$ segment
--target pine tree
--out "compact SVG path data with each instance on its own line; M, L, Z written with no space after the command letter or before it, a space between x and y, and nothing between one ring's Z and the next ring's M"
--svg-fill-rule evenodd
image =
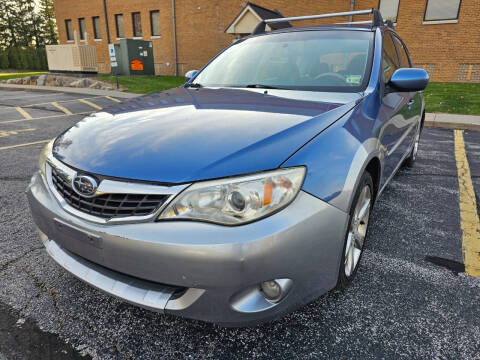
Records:
M18 46L18 29L20 24L23 20L20 16L19 12L18 1L16 0L0 0L0 47L6 48Z
M58 37L56 23L55 18L53 0L40 0L40 9L39 16L40 20L39 28L41 32L43 41L39 45L41 46L51 44L58 44Z

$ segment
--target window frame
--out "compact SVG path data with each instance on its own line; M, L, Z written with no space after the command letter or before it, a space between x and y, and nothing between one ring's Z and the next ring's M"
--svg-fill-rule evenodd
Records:
M66 19L64 20L65 24L66 34L67 41L72 41L74 40L73 33L72 19ZM70 28L69 29L68 24L70 24Z
M119 14L114 14L115 23L116 33L116 38L119 39L125 38L125 29L124 18L123 13L117 13ZM122 28L123 36L120 36L118 20L119 17L123 18L122 19L122 24L123 30Z
M92 20L93 30L94 40L101 40L102 38L101 24L100 20L100 16L92 16ZM99 28L98 29L98 34L97 32L97 28L95 22L96 19L98 19L98 24Z
M80 36L80 40L83 41L85 40L85 32L87 31L86 26L86 22L84 17L82 18L78 18L78 25ZM84 24L85 31L82 31L82 27L81 24L83 20L83 26Z
M384 48L383 43L385 39L386 36L390 37L390 39L393 43L396 57L398 63L398 67L392 74L397 70L401 68L401 60L399 56L397 47L393 38L394 34L392 31L386 31L383 33L382 40L382 75L384 79L384 84L386 85L389 83L390 79L386 80L385 75L385 71L383 68L383 64Z
M405 51L409 65L409 68L412 68L413 66L410 55L408 49L402 39L394 32L390 31L390 34L393 39L394 37L393 41L397 52L397 56L399 60L401 60L402 57L400 55L400 50L397 45L397 42L394 40L396 39L399 41ZM401 62L402 61L400 61L400 65L402 65Z
M401 0L398 0L398 4L395 18L395 21L392 21L396 24L398 20L398 17L399 11ZM383 0L379 0L378 3L378 7L377 7L380 12L380 5L382 1Z
M157 37L161 36L160 23L160 10L150 10L149 14L150 16L150 24L151 36L153 37ZM158 15L158 24L159 32L158 34L154 34L153 20L152 14L157 13Z
M459 16L462 3L462 0L459 0L459 4L458 6L456 18L437 19L433 19L427 20L426 18L426 14L428 6L430 0L426 0L424 13L423 22L427 23L432 22L451 21L457 21L459 20Z
M133 37L136 38L142 38L143 36L143 32L141 20L141 12L137 11L131 13L132 25ZM140 34L137 34L136 30L135 21L135 15L139 14L140 26Z

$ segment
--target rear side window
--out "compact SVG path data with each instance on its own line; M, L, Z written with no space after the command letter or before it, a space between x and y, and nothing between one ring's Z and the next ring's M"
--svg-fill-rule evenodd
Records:
M383 69L384 73L385 82L388 83L391 77L396 70L401 67L397 56L396 49L391 36L387 33L384 33L383 39L382 64Z
M406 68L411 67L411 64L405 47L398 37L394 36L393 37L394 41L397 48L398 54L400 58L400 64L402 68Z

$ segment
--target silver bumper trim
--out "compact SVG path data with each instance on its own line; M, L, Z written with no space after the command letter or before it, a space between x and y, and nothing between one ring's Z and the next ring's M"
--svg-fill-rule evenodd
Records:
M108 294L140 307L157 312L163 313L168 301L172 295L178 288L146 281L135 278L112 271L90 262L63 249L51 240L46 240L45 246L48 253L57 263L79 279L100 290Z

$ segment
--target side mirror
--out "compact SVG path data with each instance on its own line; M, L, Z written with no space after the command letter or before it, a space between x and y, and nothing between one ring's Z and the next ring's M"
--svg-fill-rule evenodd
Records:
M188 71L185 75L185 81L187 82L191 79L195 77L198 73L200 71L196 70L192 70Z
M425 70L418 68L400 68L395 71L390 80L388 84L391 89L391 91L408 92L422 91L427 87L429 79L429 75Z

